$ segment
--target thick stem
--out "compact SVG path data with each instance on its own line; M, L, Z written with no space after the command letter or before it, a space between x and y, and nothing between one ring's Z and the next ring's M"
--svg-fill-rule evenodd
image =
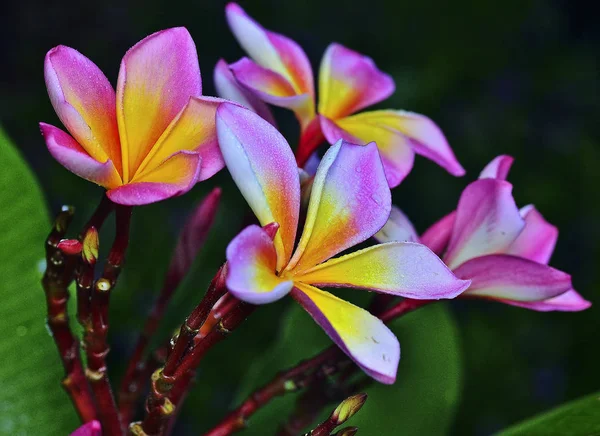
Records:
M330 375L337 373L347 358L337 346L332 346L312 358L302 362L294 367L280 373L270 382L256 391L236 409L229 414L216 426L205 435L208 436L225 436L245 428L246 421L258 410L266 405L276 397L311 385L316 380L322 379L318 376L324 372ZM405 299L385 311L379 316L386 324L422 306L432 303L438 300L417 300ZM358 371L358 366L352 365L353 371ZM348 373L345 378L350 378Z
M102 226L106 219L114 209L116 205L104 194L99 204L94 212L86 224L83 228L79 235L79 240L81 241L89 228L94 227L99 230Z
M74 213L73 209L65 206L58 215L53 228L46 241L46 270L42 280L42 285L46 296L47 312L47 324L57 347L66 375L62 383L83 422L88 422L96 418L95 405L87 382L84 375L83 366L81 361L79 343L70 328L67 307L69 296L68 286L73 280L76 260L74 256L67 256L56 247L65 235Z
M109 312L110 294L115 285L123 265L126 251L128 245L131 215L132 207L118 206L116 212L116 233L114 242L110 252L101 278L96 281L91 298L91 311L87 329L84 340L88 363L86 375L91 384L98 407L99 418L104 432L110 435L120 435L124 432L114 398L107 373L106 360L109 350L107 339L109 327Z

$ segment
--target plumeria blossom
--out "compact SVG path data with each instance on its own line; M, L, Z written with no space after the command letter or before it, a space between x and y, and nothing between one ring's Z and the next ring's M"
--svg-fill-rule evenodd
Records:
M378 145L386 176L390 187L396 187L412 169L415 153L429 158L456 176L462 176L465 172L455 157L443 134L433 121L423 115L399 110L378 110L354 114L362 109L388 98L396 89L392 78L378 69L373 60L339 44L331 44L326 50L322 60L318 78L319 102L316 108L312 68L306 54L296 42L280 34L268 31L246 14L238 4L231 3L226 6L227 19L232 32L251 59L244 58L229 66L238 83L266 102L293 110L301 125L303 133L297 153L297 161L302 165L325 138L332 145L342 138L355 144L365 144L374 141ZM233 93L221 88L222 96L233 99ZM218 67L224 75L222 63Z
M93 420L81 426L71 433L71 436L101 436L102 432L100 422L96 420Z
M218 147L214 120L216 109L222 99L202 96L201 76L194 42L185 28L172 28L148 36L129 50L122 60L117 83L116 93L106 77L93 62L74 49L63 46L54 47L46 56L44 66L45 80L52 105L69 134L58 128L44 123L40 124L48 149L57 161L74 173L107 189L109 198L116 203L128 205L140 205L154 202L187 192L196 182L209 178L222 168L224 164Z
M263 227L275 222L280 227L274 236L257 225L248 226L227 247L228 272L227 286L231 293L241 300L255 304L269 303L289 294L302 305L338 346L368 374L383 383L394 382L400 353L399 344L393 333L378 319L366 311L322 290L317 286L361 288L389 294L419 299L453 298L469 286L469 281L457 279L436 255L422 244L395 242L368 247L336 258L332 257L368 239L384 225L390 213L391 195L375 143L359 146L340 140L330 148L321 161L314 178L303 232L296 246L301 197L300 177L294 155L284 138L273 126L250 110L231 104L224 104L218 107L216 121L219 141L225 162L235 182Z
M472 280L472 285L460 296L492 299L511 305L539 311L581 311L592 305L580 296L572 287L570 275L547 266L558 238L558 229L546 221L532 204L518 209L512 196L512 185L505 180L513 161L510 156L498 156L481 172L480 179L472 183L463 191L456 210L443 218L428 229L420 238L404 214L396 208L390 220L376 236L379 241L384 242L395 240L421 241L440 256L459 278Z

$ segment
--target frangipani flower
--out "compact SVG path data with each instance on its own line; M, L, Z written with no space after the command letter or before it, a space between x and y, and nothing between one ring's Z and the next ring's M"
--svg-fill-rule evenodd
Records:
M312 68L305 53L297 43L282 35L267 30L251 18L236 3L229 3L226 8L227 19L231 29L239 43L252 59L244 58L229 66L237 81L267 103L287 108L294 111L302 127L303 136L297 152L297 159L300 164L304 163L324 138L333 145L340 137L352 143L364 144L374 141L378 146L390 188L397 186L412 169L415 152L432 160L454 175L462 176L465 171L456 159L441 130L427 117L414 113L396 110L379 110L354 114L358 111L388 98L396 89L392 78L378 69L373 60L338 44L331 44L327 49L322 60L319 75L319 93L318 116L315 110L315 94Z
M45 123L40 124L48 149L58 162L77 175L106 188L110 199L116 203L128 205L147 204L187 192L198 181L208 179L224 166L217 142L214 121L216 109L222 99L201 96L201 76L194 42L185 28L171 28L146 37L127 52L122 61L115 93L107 78L93 62L72 48L59 46L49 51L45 59L44 69L47 88L54 109L70 134Z
M272 302L289 294L302 305L338 346L368 374L385 384L394 382L399 356L399 345L394 335L381 321L364 310L318 288L317 286L362 288L384 293L419 299L453 298L468 287L469 282L457 279L436 255L424 246L416 243L392 243L373 246L336 258L332 257L368 239L385 223L390 212L391 196L375 143L359 146L340 140L325 153L314 179L304 229L296 247L295 242L299 222L300 184L298 169L289 145L274 127L251 111L232 104L222 104L217 111L217 132L224 159L233 179L262 225L276 223L280 226L273 239L264 229L256 225L245 228L227 247L228 270L227 287L237 298L255 304Z
M390 220L376 236L379 241L404 240L421 241L442 257L459 278L472 280L472 285L460 296L491 299L512 305L539 311L577 311L586 309L591 305L572 288L570 275L548 266L558 235L558 229L546 221L532 204L518 209L512 196L512 185L505 180L514 159L510 156L498 156L481 172L480 179L470 184L463 192L456 210L433 225L419 238L409 221L397 208Z
M93 420L79 427L73 432L72 432L70 436L101 436L102 432L100 422L96 420Z

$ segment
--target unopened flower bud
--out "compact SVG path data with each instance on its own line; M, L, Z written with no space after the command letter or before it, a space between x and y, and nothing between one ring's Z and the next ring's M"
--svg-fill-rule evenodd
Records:
M82 244L78 240L74 239L63 239L58 243L57 248L67 255L78 255L82 250Z
M99 254L99 239L98 232L96 228L92 226L86 232L83 239L82 250L82 257L85 262L91 265L95 264L98 258Z
M361 409L367 398L367 393L361 393L347 398L336 408L332 414L331 419L336 422L336 425L340 425L347 421L351 417Z

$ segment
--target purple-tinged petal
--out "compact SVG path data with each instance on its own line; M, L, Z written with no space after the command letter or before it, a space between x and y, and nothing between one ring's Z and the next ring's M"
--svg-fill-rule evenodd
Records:
M101 425L99 421L93 420L81 426L71 433L71 436L102 436Z
M217 139L216 124L216 110L220 104L229 101L218 98L210 97L192 97L181 111L168 126L144 159L133 178L133 180L143 179L146 174L153 171L172 155L180 151L192 151L198 153L202 160L202 164L199 181L206 180L224 167L224 163Z
M505 300L524 301L541 301L560 295L572 288L570 275L545 265L518 257L504 254L492 254L471 259L464 263L453 271L458 277L472 280L471 286L464 292L464 296L474 296Z
M548 264L555 247L558 237L558 229L554 226L545 220L543 216L537 211L532 204L520 209L521 216L525 219L525 226L523 230L508 249L507 253L532 260L539 263Z
M459 280L437 256L424 245L412 242L392 242L369 247L338 258L332 259L296 276L295 280L319 286L334 287L356 287L413 299L436 299L456 297L469 287L470 282L466 280Z
M408 217L396 206L392 205L391 213L386 224L382 227L380 231L375 234L374 237L378 242L383 243L395 241L404 242L419 242L419 236Z
M456 211L454 211L445 216L431 226L422 234L420 242L427 246L435 253L440 256L443 254L450 240L454 226L456 217Z
M541 312L554 311L576 312L585 310L591 307L591 302L587 301L578 293L575 290L571 289L566 292L555 297L546 300L531 302L520 302L508 300L501 300L501 302L511 305Z
M292 270L296 273L306 270L352 246L361 243L380 230L387 220L391 209L391 196L376 145L373 143L362 146L351 144L341 140L327 151L320 164L314 179L304 230L293 257L286 269Z
M284 280L276 275L277 255L272 238L259 226L253 225L246 228L231 241L227 248L226 255L228 263L226 284L230 292L238 299L254 304L263 304L275 301L289 293L293 286L293 282Z
M341 122L348 120L350 118L345 118L341 120L333 121L323 116L320 116L320 122L323 133L328 142L334 145L340 138L352 143L363 144L371 141L364 138L371 138L378 146L388 185L393 188L399 185L412 169L414 161L414 153L407 140L403 135L398 135L392 131L371 126L372 125L351 126L349 131L340 127Z
M395 91L395 85L391 76L379 70L372 59L339 44L333 43L326 50L321 63L319 75L319 101L318 112L331 119L338 119L349 115L359 110L388 98Z
M509 182L493 179L482 179L471 183L462 193L456 212L456 219L453 231L444 260L449 267L454 270L457 266L472 258L488 254L505 252L524 228L525 223L521 216L512 196L512 186Z
M291 294L324 330L333 341L345 353L368 375L381 383L390 384L394 383L400 356L400 347L397 339L393 333L383 322L366 311L317 288L301 283L296 283Z
M58 128L44 123L40 123L40 128L48 149L52 156L62 165L70 171L83 178L106 188L109 189L117 187L121 185L121 179L116 169L111 160L108 160L102 163L90 156L70 135Z
M116 117L115 100L115 93L107 78L93 62L74 49L59 45L47 53L44 64L44 72L47 89L53 106L57 114L67 129L84 150L95 160L101 163L111 160L119 172L121 168L121 151Z
M199 153L191 151L181 151L170 157L155 169L134 180L127 184L107 192L108 197L114 202L118 204L134 206L148 204L186 193L199 181L202 159Z
M186 105L192 96L200 96L202 91L200 71L195 45L188 31L184 27L164 30L153 34L140 41L126 53L122 61L119 73L116 96L117 102L117 117L123 154L123 178L126 183L131 180L147 154L171 122Z
M275 120L268 106L253 93L248 90L239 83L234 76L226 62L221 58L215 66L214 75L214 81L217 94L222 98L236 102L255 112L274 126L276 126Z
M245 87L247 91L253 93L265 102L281 107L287 108L294 111L302 126L306 126L307 124L314 116L313 97L307 93L297 94L291 83L286 80L284 76L272 70L263 67L248 58L243 58L229 66L236 80Z
M283 268L291 256L297 231L300 202L300 185L298 169L293 153L285 139L272 125L250 110L228 103L223 103L217 111L217 129L220 147L225 161L234 181L261 224L265 225L272 222L279 222L280 228L275 239L275 245L278 255L278 269Z
M491 178L501 180L506 180L511 167L514 161L513 157L506 155L500 155L494 159L484 168L480 174L479 179Z
M239 44L249 55L254 61L264 68L269 69L283 76L292 86L297 94L307 94L312 97L314 93L313 75L309 60L299 45L292 40L280 34L268 31L246 14L240 6L234 3L229 3L226 7L226 15L228 23Z

